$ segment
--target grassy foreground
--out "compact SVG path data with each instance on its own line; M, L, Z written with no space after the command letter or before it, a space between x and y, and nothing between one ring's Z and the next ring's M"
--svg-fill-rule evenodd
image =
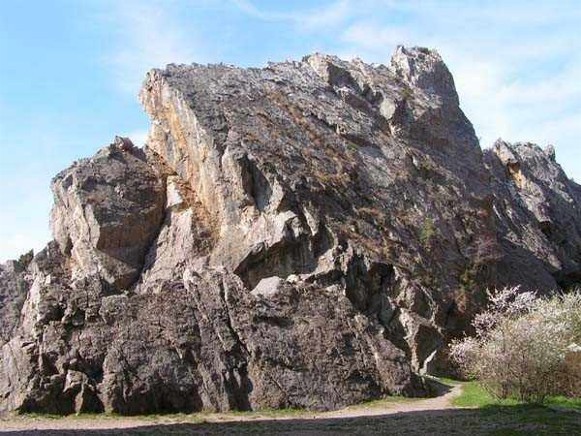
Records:
M480 386L479 382L473 381L462 383L462 394L452 400L452 404L457 407L473 407L480 408L505 406L506 407L523 406L524 404L514 399L504 399L500 400L495 398ZM581 410L581 398L558 397L549 397L544 404L535 407L546 407L574 409ZM445 384L458 383L446 379Z
M462 393L451 401L454 406L461 409L469 408L475 411L480 422L480 427L477 433L496 435L566 435L581 434L581 398L552 397L546 400L545 404L541 405L524 404L514 399L498 399L489 394L477 381L459 382L451 380L441 380L449 386L462 384Z

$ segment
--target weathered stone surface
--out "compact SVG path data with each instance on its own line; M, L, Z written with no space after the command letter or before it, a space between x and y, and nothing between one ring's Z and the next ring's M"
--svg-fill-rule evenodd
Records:
M148 144L195 193L198 213L204 216L197 221L198 230L209 235L210 247L203 254L208 265L220 265L237 273L249 289L254 289L264 278L297 275L299 280L344 281L347 294L358 309L367 314L388 307L396 314L384 327L395 332L390 339L401 342L406 334L397 309L410 309L421 316L406 324L412 333L416 322L432 326L432 352L442 344L438 328L450 318L466 319L465 314L455 313L451 308L471 311L455 302L467 292L479 292L470 285L479 278L472 264L472 252L476 251L480 237L496 238L491 208L492 194L476 137L471 125L460 110L451 75L437 53L428 50L400 48L389 67L372 67L360 61L346 62L331 56L315 54L298 63L271 64L264 70L245 70L223 66L168 66L167 70L150 72L142 92L142 102L154 120ZM494 256L480 260L484 264L496 261Z
M551 146L543 150L539 146L528 143L510 144L498 139L491 150L486 150L486 164L493 176L492 183L495 197L494 208L503 247L506 254L501 265L503 270L502 277L505 281L524 284L531 288L539 288L545 290L569 287L581 281L581 187L567 177L561 168L555 161L555 151Z
M51 222L53 233L63 253L71 256L73 276L78 278L88 275L97 274L117 289L128 289L139 276L147 249L156 235L161 221L165 199L165 187L155 171L144 160L142 151L134 148L128 139L117 137L114 143L98 152L93 158L78 162L55 177L52 184L55 200Z
M4 264L0 264L0 344L2 344L10 339L14 330L19 325L20 313L30 286L31 276L27 272L28 265L32 259L33 253L29 252L21 257L18 261L9 261Z
M580 282L581 188L563 174L551 149L544 151L534 145L498 143L483 155L471 124L461 111L452 76L435 50L399 47L387 68L315 53L299 62L274 63L263 69L243 69L221 65L172 65L148 74L140 97L153 122L146 148L139 151L123 138L58 175L53 184L55 196L52 224L55 239L27 265L0 267L0 297L9 302L0 312L4 345L0 354L0 409L62 413L102 410L128 414L153 412L297 407L331 409L388 394L424 395L419 372L447 372L446 342L465 331L472 315L484 305L485 288L512 283L543 291Z
M70 323L60 314L47 324L38 338L23 335L13 338L3 349L3 375L0 390L5 408L26 411L40 410L53 413L107 410L125 415L158 411L183 411L243 409L266 407L309 407L317 409L336 408L387 392L410 394L417 393L421 386L411 371L404 353L384 338L380 329L356 311L338 288L320 289L301 288L287 284L273 300L252 296L236 275L207 271L202 276L188 269L163 290L152 294L115 295L93 300L101 307L93 310L79 302L77 309L85 315L81 322Z

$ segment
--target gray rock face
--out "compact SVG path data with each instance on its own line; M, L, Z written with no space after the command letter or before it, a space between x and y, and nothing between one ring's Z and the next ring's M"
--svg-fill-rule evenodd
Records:
M91 159L78 162L55 177L52 184L55 200L51 223L54 236L64 254L70 256L74 279L96 274L116 288L123 289L129 288L137 278L141 270L146 252L157 233L161 222L165 200L165 189L164 184L152 167L145 162L141 151L134 148L129 140L117 137L114 143L100 151Z
M19 323L21 309L25 301L31 278L26 269L32 259L33 254L30 252L23 256L17 261L10 261L4 264L0 264L0 345L9 340L13 332Z
M242 69L228 66L174 65L148 73L140 97L153 122L146 149L138 150L124 137L58 175L52 184L55 197L52 224L55 240L26 266L0 269L0 297L9 302L0 312L4 343L0 357L0 409L62 413L105 410L125 414L154 412L297 407L331 409L389 394L422 395L425 391L418 373L448 371L445 343L466 330L472 315L483 306L486 287L515 283L544 291L580 282L580 187L568 179L555 162L554 152L530 145L498 143L483 155L471 124L460 110L452 76L436 51L399 47L387 68L315 53L299 62L272 64L263 69Z
M566 288L579 283L581 279L581 187L569 179L555 160L555 150L550 146L543 150L539 146L528 143L509 144L498 139L491 150L486 151L486 164L493 176L492 183L495 195L495 211L502 243L507 255L502 263L504 280L526 284L529 288L555 289L562 287Z

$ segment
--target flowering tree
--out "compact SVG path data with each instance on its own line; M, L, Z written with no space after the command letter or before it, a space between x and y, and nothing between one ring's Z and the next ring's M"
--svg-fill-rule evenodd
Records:
M488 391L499 398L514 397L526 402L542 402L548 395L561 394L574 394L576 384L581 375L569 364L572 347L581 343L581 292L577 291L567 294L559 294L549 298L541 298L530 292L520 292L518 286L488 293L490 304L485 312L475 317L473 324L476 332L475 336L451 343L451 356L459 365L461 370L468 376L477 378Z

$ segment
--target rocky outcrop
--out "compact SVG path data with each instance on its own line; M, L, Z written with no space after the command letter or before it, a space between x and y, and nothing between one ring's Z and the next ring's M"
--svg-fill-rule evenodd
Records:
M161 222L165 200L165 189L164 182L146 161L142 151L134 148L129 139L117 137L114 143L98 152L94 157L76 163L68 169L60 173L53 179L52 188L55 198L55 205L52 211L51 225L54 236L63 254L70 256L72 273L74 279L96 274L115 288L128 289L139 276L146 252L157 233Z
M0 345L9 340L19 323L21 309L25 301L31 278L27 271L28 266L34 254L30 252L20 257L19 261L9 261L4 264L0 264Z
M567 178L565 173L555 160L555 151L552 146L542 149L536 145L528 143L509 144L498 139L491 150L486 150L486 164L492 175L492 184L495 195L495 212L503 246L506 255L501 266L503 270L501 275L504 280L525 285L530 288L540 288L546 290L570 287L581 282L581 187Z
M580 282L580 187L566 177L550 152L532 145L499 143L483 154L471 124L461 111L452 76L435 50L398 47L389 66L374 66L320 54L255 70L219 65L174 65L148 73L140 97L153 123L145 150L138 150L124 137L58 175L52 183L56 201L51 220L55 241L20 269L1 269L0 296L8 295L11 309L0 312L5 343L0 354L0 409L65 413L105 410L125 414L156 412L297 407L331 409L390 394L422 395L426 392L418 373L447 371L446 342L465 331L473 314L485 304L485 288L513 283L544 291Z

